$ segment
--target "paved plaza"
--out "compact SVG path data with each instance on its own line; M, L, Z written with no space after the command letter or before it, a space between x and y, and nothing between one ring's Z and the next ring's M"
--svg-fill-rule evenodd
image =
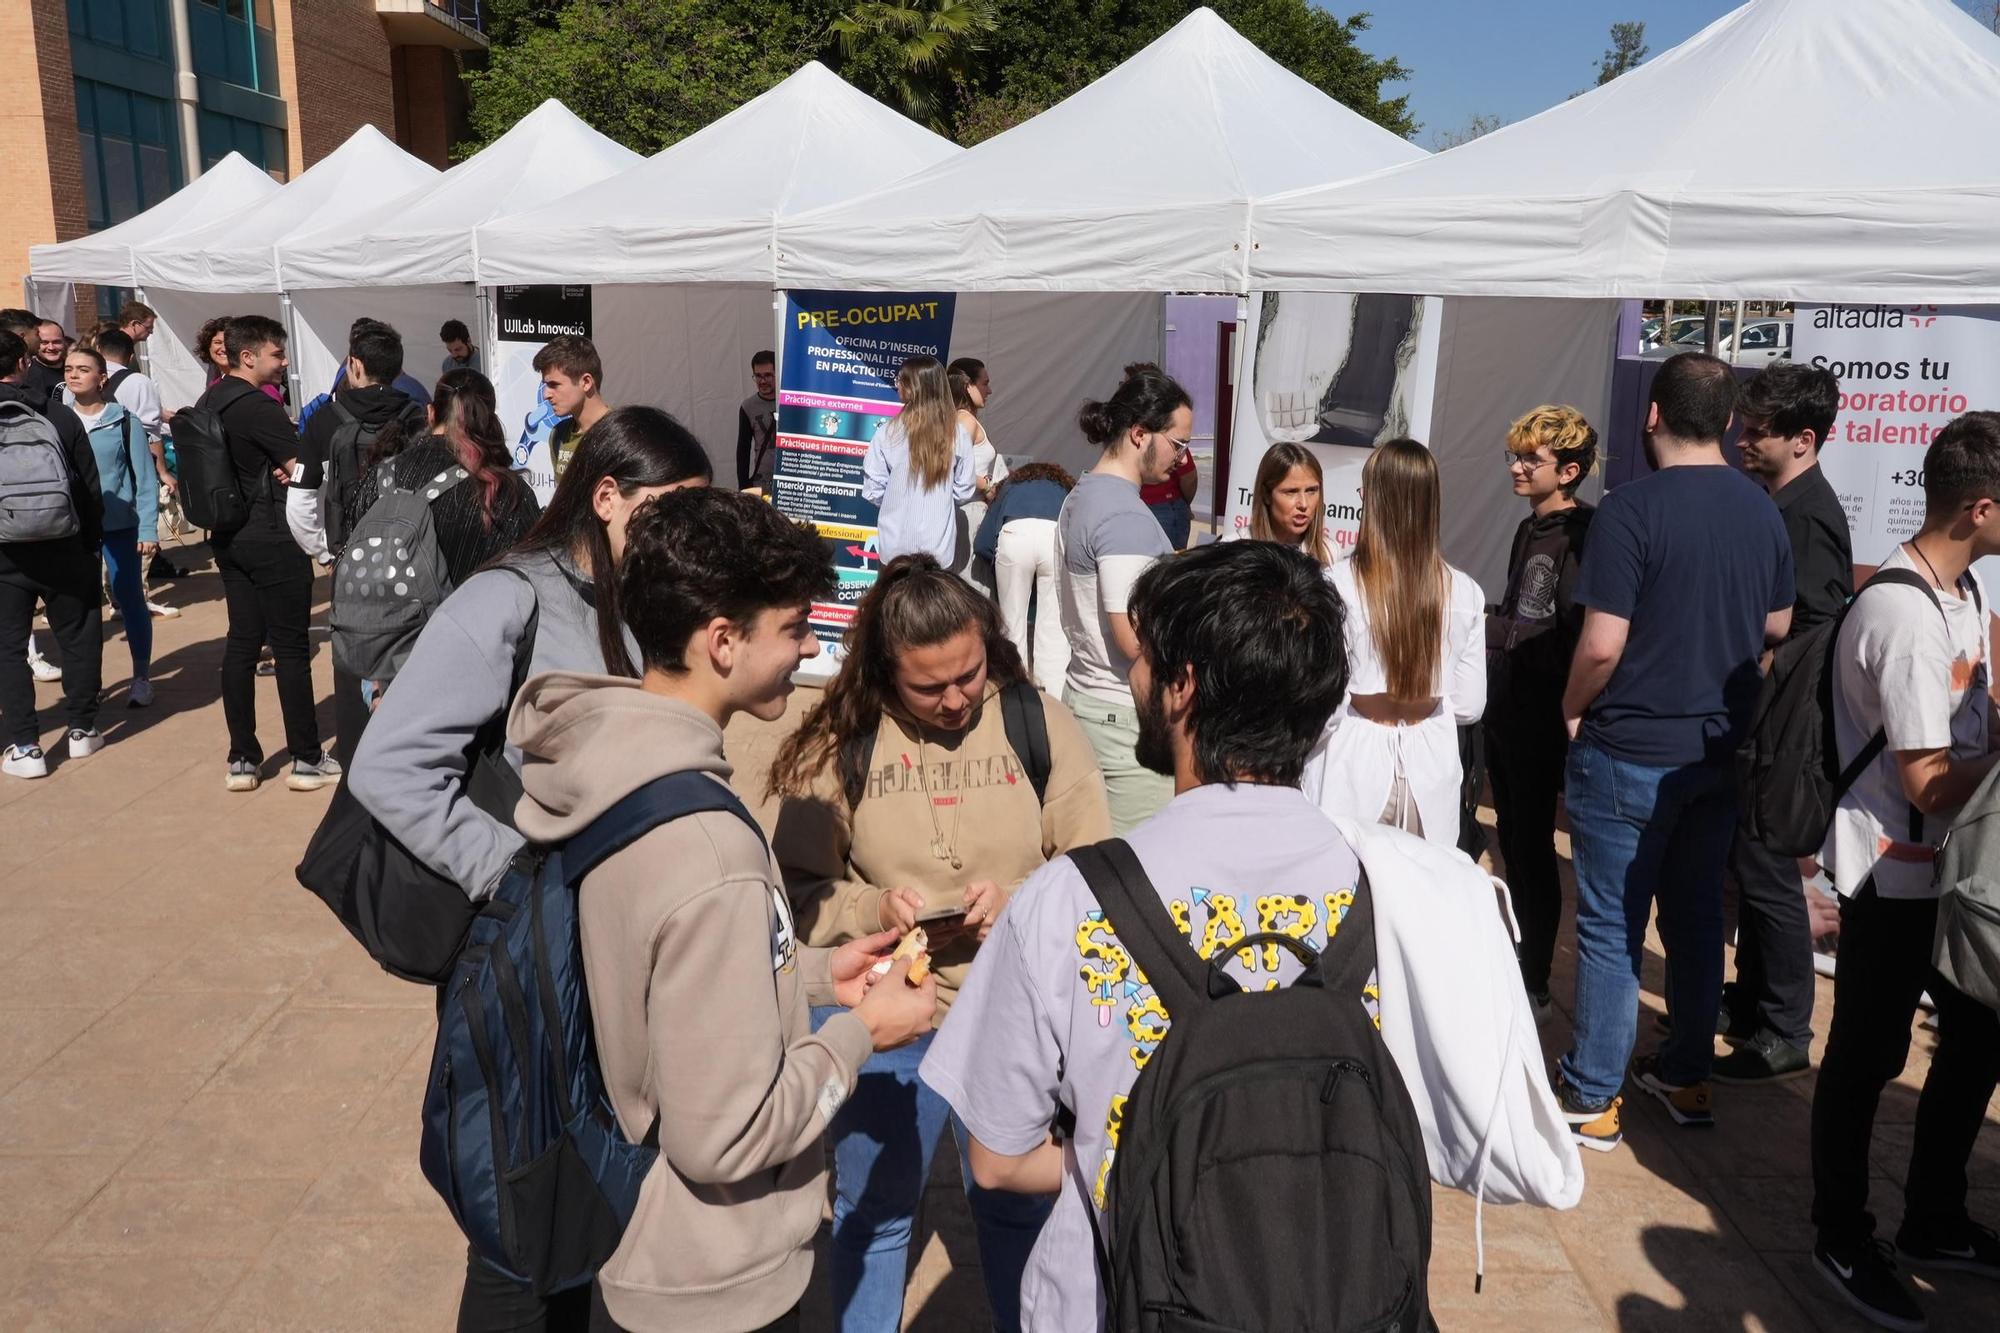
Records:
M126 652L114 621L106 651L105 751L72 764L59 743L59 685L38 687L54 774L45 781L0 784L0 1330L449 1330L465 1246L417 1169L418 1113L434 1029L432 992L382 974L291 872L329 796L286 791L276 756L254 796L223 791L224 734L216 677L225 622L217 577L203 572L164 594L184 615L156 623L155 708L126 711ZM1589 1188L1572 1213L1489 1208L1485 1294L1474 1295L1472 1200L1437 1191L1431 1294L1444 1330L1862 1329L1831 1302L1809 1264L1808 1077L1762 1090L1718 1089L1716 1130L1677 1130L1654 1104L1628 1102L1628 1146L1610 1155L1585 1154ZM985 1326L976 1255L950 1152L940 1152L921 1233L905 1324L938 1333ZM1875 1203L1886 1235L1896 1226L1915 1103L1934 1036L1919 1030L1909 1071L1885 1096L1877 1131ZM2000 1288L1969 1277L1918 1280L1936 1329L1992 1329ZM2000 1221L2000 1110L1982 1133L1972 1166L1975 1216ZM755 802L777 728L736 728L729 740ZM323 726L331 727L330 660L319 637L316 664ZM275 689L258 682L265 744L279 741ZM1555 996L1567 1008L1573 952L1565 936ZM1650 956L1645 1004L1660 1008L1658 949ZM1823 1037L1832 1007L1831 982L1821 980L1816 1025ZM1560 1017L1543 1036L1552 1053L1568 1036ZM824 1296L808 1301L812 1328L826 1328ZM193 546L176 555L207 568L205 550Z

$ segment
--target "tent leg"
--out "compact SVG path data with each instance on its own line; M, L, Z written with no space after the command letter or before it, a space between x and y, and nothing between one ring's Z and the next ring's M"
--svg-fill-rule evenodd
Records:
M281 306L282 320L285 329L288 348L298 345L297 324L295 308L288 292L282 290L279 294ZM288 362L287 377L291 393L293 419L305 403L302 381L296 362Z
M498 334L491 288L481 285L475 287L476 318L479 327L480 345L484 350L485 364L490 372L497 373L496 352Z

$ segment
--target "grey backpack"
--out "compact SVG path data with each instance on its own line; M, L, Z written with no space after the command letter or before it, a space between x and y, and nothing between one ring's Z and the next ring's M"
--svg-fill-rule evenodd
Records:
M2000 768L1996 768L1979 786L1954 821L1939 848L1933 871L1940 895L1934 950L1934 964L1945 979L1964 993L1991 1008L2000 1009Z
M76 535L81 527L71 489L70 468L59 436L50 420L18 401L0 402L0 544L52 541Z
M400 489L393 480L394 460L382 464L378 497L357 523L334 569L331 617L333 660L339 669L367 681L386 682L401 668L425 622L454 586L439 548L430 505L469 478L464 467L450 466L417 490Z

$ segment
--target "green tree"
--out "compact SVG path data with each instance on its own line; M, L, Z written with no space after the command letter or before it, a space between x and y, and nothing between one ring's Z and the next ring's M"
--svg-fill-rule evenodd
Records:
M908 117L946 134L953 130L952 116L974 74L973 59L997 24L993 0L864 0L830 25L839 47L839 65L857 80L879 85L877 95Z
M1596 84L1602 86L1639 65L1651 52L1645 41L1645 23L1641 21L1612 23L1610 30L1611 47L1605 51L1599 62Z
M492 142L548 97L555 97L593 127L636 151L649 155L694 132L782 80L818 52L825 28L784 6L744 0L569 0L548 24L523 22L509 43L494 43L486 70L467 72L474 140L459 147L461 156Z
M1461 128L1453 131L1435 131L1431 137L1433 150L1441 152L1451 149L1485 136L1502 127L1503 121L1495 114L1473 114Z

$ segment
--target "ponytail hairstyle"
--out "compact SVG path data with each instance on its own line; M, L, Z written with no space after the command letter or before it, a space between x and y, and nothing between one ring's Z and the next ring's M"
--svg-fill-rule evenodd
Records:
M1079 416L1079 427L1089 443L1108 451L1120 446L1133 426L1155 433L1166 431L1176 410L1193 405L1184 387L1149 363L1137 363L1107 402L1085 402Z
M1318 457L1301 443L1281 442L1269 448L1260 464L1255 478L1250 533L1253 539L1291 544L1290 538L1280 533L1270 516L1270 503L1275 492L1294 468L1305 467L1322 489L1321 502L1303 539L1302 548L1324 568L1331 563L1325 541L1325 514L1323 469Z
M972 396L971 382L962 371L953 370L949 372L947 377L952 401L957 411L976 415L979 409Z
M906 360L896 376L896 388L904 408L896 419L906 438L911 469L925 490L934 490L944 486L949 479L955 450L957 425L950 386L943 365L934 357L919 355Z
M591 579L601 652L607 673L631 678L639 674L625 646L619 609L617 572L605 526L595 513L594 496L602 480L611 479L624 497L644 488L692 482L706 486L712 479L712 468L702 444L671 415L652 407L628 406L611 410L581 438L548 505L532 529L503 559L545 554L578 565Z
M523 484L512 470L512 455L499 419L494 385L482 374L467 367L446 372L438 381L432 394L436 428L452 448L459 461L482 491L482 526L491 531L496 499L503 486Z
M1414 700L1436 695L1449 587L1449 570L1440 552L1440 480L1435 458L1423 444L1403 437L1379 445L1362 468L1364 501L1353 561L1376 651L1383 664L1388 694L1397 699Z
M898 656L908 650L934 646L972 629L984 640L989 683L1003 688L1027 678L1018 652L1006 634L997 604L925 554L912 554L892 559L860 602L845 638L840 670L798 728L780 747L766 781L771 796L808 797L816 779L835 761L849 740L874 733L885 707L897 699L895 676Z

